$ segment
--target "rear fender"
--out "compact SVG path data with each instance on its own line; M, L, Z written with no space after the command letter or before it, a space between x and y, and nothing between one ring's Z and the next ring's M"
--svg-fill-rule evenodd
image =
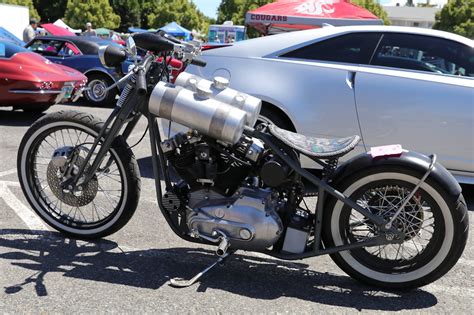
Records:
M400 156L390 156L373 158L370 153L364 153L356 156L339 166L332 177L331 182L332 186L337 187L346 179L352 175L364 169L372 168L397 167L401 167L412 170L420 174L420 179L427 171L431 162L431 158L416 152L404 150ZM436 182L454 196L456 196L460 194L462 190L459 184L451 173L439 163L435 163L434 167L428 178L433 180Z

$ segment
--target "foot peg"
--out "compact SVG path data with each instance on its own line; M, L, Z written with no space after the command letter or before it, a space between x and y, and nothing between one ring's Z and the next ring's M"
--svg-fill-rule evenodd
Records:
M222 265L229 256L235 252L232 251L227 252L230 245L229 238L221 231L218 230L213 233L213 236L221 235L216 239L220 241L216 253L219 257L216 262L215 262L200 272L190 280L186 280L178 278L171 279L169 284L173 287L181 288L184 287L188 287L192 285L198 281L201 277L212 269L217 265Z

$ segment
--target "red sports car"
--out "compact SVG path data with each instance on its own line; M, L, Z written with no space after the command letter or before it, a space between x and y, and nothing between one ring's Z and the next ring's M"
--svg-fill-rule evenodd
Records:
M8 41L0 40L0 106L11 106L28 111L43 112L51 106L61 101L73 98L80 88L84 86L87 82L87 78L80 72L68 67L55 64L35 53L29 51Z

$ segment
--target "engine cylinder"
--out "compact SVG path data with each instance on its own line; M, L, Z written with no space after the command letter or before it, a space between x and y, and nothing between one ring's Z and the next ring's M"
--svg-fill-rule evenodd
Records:
M176 85L184 87L193 91L196 91L197 87L203 87L211 91L213 98L224 103L229 104L246 112L247 116L246 121L247 126L252 127L254 126L259 116L262 104L261 100L248 94L237 91L228 87L229 83L227 79L220 77L215 77L213 82L210 81L198 76L189 73L183 72L177 78L175 82Z
M149 102L149 108L150 112L159 117L170 120L196 130L201 133L222 141L234 144L241 138L244 129L246 117L246 113L240 109L218 101L209 97L209 91L203 90L196 92L168 83L163 82L159 82L152 91Z

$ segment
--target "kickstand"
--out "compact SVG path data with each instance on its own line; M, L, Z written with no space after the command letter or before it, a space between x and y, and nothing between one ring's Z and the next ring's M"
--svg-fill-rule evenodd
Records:
M170 286L178 288L188 287L192 285L198 281L201 277L212 269L218 264L222 265L228 257L234 253L236 251L231 251L227 252L218 258L217 261L212 264L196 275L191 279L190 280L186 280L178 278L171 279L169 283L171 285Z

